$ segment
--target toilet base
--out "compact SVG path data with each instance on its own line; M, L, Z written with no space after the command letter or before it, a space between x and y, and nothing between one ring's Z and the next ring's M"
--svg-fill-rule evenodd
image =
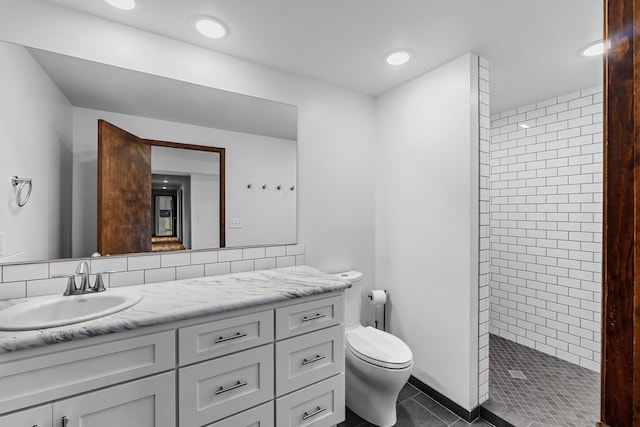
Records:
M369 422L380 427L392 427L397 423L396 402L400 391L409 379L413 365L402 369L386 369L373 365L358 358L346 348L345 355L346 364L345 369L345 388L346 406L360 417Z

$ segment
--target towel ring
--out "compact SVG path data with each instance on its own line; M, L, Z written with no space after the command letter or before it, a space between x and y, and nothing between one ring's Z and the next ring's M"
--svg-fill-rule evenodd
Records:
M15 187L20 185L17 190L16 199L16 204L20 207L24 207L29 200L30 196L32 192L32 180L29 178L20 178L16 176L12 176L12 185ZM28 186L28 191L26 195L23 200L22 192L27 184Z

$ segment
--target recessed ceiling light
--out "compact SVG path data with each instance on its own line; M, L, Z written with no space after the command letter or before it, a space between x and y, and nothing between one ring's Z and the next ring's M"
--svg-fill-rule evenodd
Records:
M520 127L524 129L527 129L531 127L527 124L525 123L521 123L523 124L520 124Z
M135 0L105 0L105 2L113 7L124 10L133 10L139 8L139 2Z
M169 181L165 179L164 181L163 179L163 183L168 183Z
M404 64L411 59L411 55L408 51L404 50L400 50L389 53L386 57L385 60L387 64L396 66Z
M605 44L602 40L597 42L593 43L586 47L581 53L585 56L596 56L603 55L605 51ZM610 45L610 41L608 40L606 44L607 51Z
M168 188L165 186L163 186L162 189L165 190Z
M227 29L225 25L219 20L215 18L208 16L200 16L193 19L192 22L193 27L201 34L206 37L215 39L224 37L227 33Z
M535 120L531 120L529 121L520 123L519 126L520 128L524 129L528 129L535 126L536 124Z

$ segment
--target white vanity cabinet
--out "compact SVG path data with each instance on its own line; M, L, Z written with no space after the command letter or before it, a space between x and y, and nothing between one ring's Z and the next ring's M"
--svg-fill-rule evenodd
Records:
M16 412L10 415L0 416L0 426L15 427L53 427L52 412L51 404L41 406Z
M84 347L74 343L75 348L59 350L56 345L51 347L50 351L21 358L22 351L5 357L10 360L0 361L0 407L3 413L33 404L56 401L45 405L0 417L0 426L27 427L37 426L74 427L84 425L97 426L143 426L139 419L164 420L151 425L162 427L175 426L175 361L174 330L160 332L90 345L91 341L86 341ZM131 380L163 371L168 373L135 381ZM107 387L97 391L91 391L102 387ZM125 382L121 385L112 385Z
M170 372L148 378L110 387L34 408L16 412L5 416L0 416L0 426L13 427L73 427L80 426L103 427L111 426L126 427L175 427L175 375Z
M342 295L333 293L199 318L145 328L114 334L0 355L0 426L23 427L105 427L109 426L130 427L330 427L344 420L344 335Z
M9 360L0 360L0 414L85 392L169 370L175 368L175 334L172 330L95 344L90 340L74 343L70 349L63 345L53 345L40 348L38 354L33 355L28 351L2 355Z
M79 395L75 397L54 402L52 406L54 427L79 427L83 426L100 427L174 427L176 418L175 407L175 376L173 372L166 373L89 393Z
M276 341L276 427L331 426L345 420L344 364L344 346L343 301L342 297L334 297L276 309L276 337L281 339Z
M342 297L338 296L278 307L272 310L221 320L179 329L179 411L180 427L200 427L212 422L214 426L271 426L275 417L276 427L331 426L344 420L344 337ZM263 408L254 413L252 407L275 400L275 412L287 412L285 417ZM325 382L324 386L317 388L314 384ZM327 387L339 388L329 392ZM282 424L284 417L288 424Z
M265 402L273 398L274 373L273 368L273 344L260 347L179 369L179 409L181 426L201 426L244 410Z

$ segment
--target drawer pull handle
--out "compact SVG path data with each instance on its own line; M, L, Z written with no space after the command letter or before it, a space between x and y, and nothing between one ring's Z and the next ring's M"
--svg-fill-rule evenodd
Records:
M319 313L313 316L306 316L301 320L304 322L310 321L326 317L328 315Z
M326 358L326 356L322 355L316 355L314 358L310 359L305 358L302 362L301 364L304 365L310 364L321 360Z
M236 334L231 336L225 337L220 336L219 338L214 341L214 344L220 343L233 340L247 336L247 333L245 333L237 332Z
M66 416L63 416L61 420L62 424L61 423L62 427L67 427L68 423L68 420Z
M215 395L217 395L228 392L233 390L247 385L248 383L245 381L237 381L236 384L226 388L220 387L216 392L215 390Z
M325 409L327 408L321 408L319 405L314 412L309 413L305 412L302 419L305 420L306 420L315 416L327 410Z

